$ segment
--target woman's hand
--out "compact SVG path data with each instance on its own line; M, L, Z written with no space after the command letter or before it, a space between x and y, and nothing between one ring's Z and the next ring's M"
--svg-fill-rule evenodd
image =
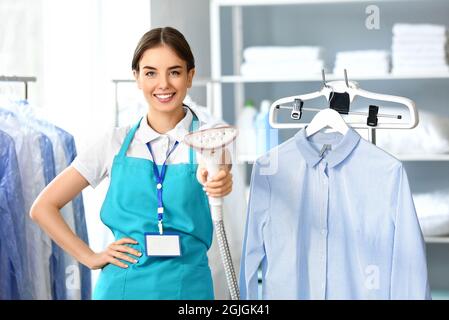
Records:
M94 253L89 259L88 263L88 267L93 270L104 268L103 267L108 264L113 264L122 268L128 268L128 265L120 261L119 259L132 263L136 263L137 261L124 253L128 253L137 257L142 256L142 253L124 244L137 244L138 242L132 239L128 238L123 238L115 242L111 243L105 251L98 253Z
M222 165L218 173L209 181L207 181L208 173L207 169L203 165L198 166L197 175L198 181L204 186L203 190L211 197L223 197L229 194L232 190L232 186L233 182L232 180L231 165Z

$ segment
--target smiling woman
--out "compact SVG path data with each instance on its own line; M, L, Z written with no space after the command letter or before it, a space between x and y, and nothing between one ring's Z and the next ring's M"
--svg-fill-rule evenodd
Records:
M203 128L222 125L193 108L184 105L183 101L191 85L195 70L194 58L186 39L179 31L169 27L152 29L142 37L135 51L132 63L134 77L148 104L148 112L133 127L119 127L102 137L76 158L70 166L53 180L42 192L33 204L31 215L56 243L82 263L93 269L102 269L93 294L94 299L214 299L214 294L212 278L207 253L212 243L212 221L207 197L223 197L232 191L231 164L223 164L220 171L207 182L207 170L195 161L196 154L185 144L181 143L188 132ZM105 177L110 177L110 185L100 213L102 222L113 232L115 239L103 252L95 253L69 229L60 215L60 209L69 201L89 185L96 187Z
M167 27L154 29L145 34L140 41L136 49L132 63L133 73L139 88L143 91L144 96L150 107L148 114L148 121L151 127L160 132L165 132L167 128L171 128L183 118L184 114L183 109L180 107L187 93L187 89L191 87L195 69L194 58L189 46L184 37L180 32L173 28Z

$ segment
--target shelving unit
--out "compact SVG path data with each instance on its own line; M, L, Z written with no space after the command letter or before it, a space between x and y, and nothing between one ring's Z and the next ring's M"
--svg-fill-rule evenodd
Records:
M211 74L213 81L213 107L212 112L215 117L223 118L224 85L233 87L234 97L234 115L238 115L243 107L245 99L245 91L251 86L290 85L296 83L303 85L316 84L318 89L322 80L320 73L296 77L251 77L238 75L242 62L244 43L244 17L243 10L250 7L298 5L309 8L313 6L323 6L335 4L356 5L365 4L400 4L407 1L401 0L380 0L375 1L355 0L211 0L210 5L211 37ZM417 87L423 84L427 84L432 80L440 89L440 96L444 95L449 102L449 90L445 90L444 84L449 83L449 73L429 74L422 73L406 74L390 74L379 76L359 75L348 73L350 80L359 81L369 81L369 84L376 81L386 81L393 86L402 84L407 81L417 81ZM403 154L395 156L407 166L413 166L418 163L424 170L436 165L449 166L449 154ZM225 8L231 11L231 22L227 27L232 35L232 55L233 59L232 71L230 75L222 69L224 57L222 43L222 36L226 33L222 29L222 18L221 11ZM425 241L430 247L449 244L449 236L443 237L426 237ZM257 157L239 157L238 162L251 165ZM425 1L427 7L434 5L444 6L446 2L439 0ZM341 80L343 75L326 74L326 80ZM443 290L449 290L449 284L446 280ZM441 22L441 15L439 23L449 24L449 18ZM445 253L444 258L445 263L449 263L449 259ZM434 179L441 179L445 177L444 173ZM417 0L412 3L424 3L424 1ZM265 98L277 99L279 96ZM431 17L426 22L432 23ZM420 18L425 16L419 12ZM300 16L295 17L300 20ZM418 104L418 109L422 105ZM432 269L431 264L428 269Z
M223 76L219 78L219 82L224 83L251 83L272 82L270 83L279 82L305 82L314 81L321 82L322 80L321 75L313 75L309 77L281 77L253 78L249 77L239 76ZM373 75L369 76L359 75L351 75L351 79L356 81L359 80L397 80L406 79L410 80L439 79L449 79L449 73L431 74L426 74L398 74L378 75L380 76ZM325 79L330 81L334 80L342 80L342 75L327 74Z

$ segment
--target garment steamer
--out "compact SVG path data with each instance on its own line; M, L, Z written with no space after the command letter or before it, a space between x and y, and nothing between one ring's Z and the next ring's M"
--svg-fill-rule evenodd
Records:
M205 163L208 173L208 181L218 173L224 154L224 147L234 141L237 135L237 129L229 126L202 130L187 134L184 139L184 143L191 147L199 154ZM239 300L240 296L237 280L230 252L223 221L223 198L212 197L208 197L214 227L217 237L219 249L224 267L226 277L232 300Z

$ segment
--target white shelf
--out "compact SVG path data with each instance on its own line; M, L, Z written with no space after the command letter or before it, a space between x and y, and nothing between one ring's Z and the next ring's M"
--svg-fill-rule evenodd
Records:
M424 238L426 243L449 243L449 236L441 236L437 237L426 237Z
M217 81L223 83L261 83L266 82L270 83L281 82L298 82L319 81L323 81L320 74L313 75L300 77L251 77L234 75L230 76L223 76ZM409 79L413 80L426 79L449 79L449 73L442 73L426 74L422 73L414 74L398 74L376 75L369 76L357 75L352 76L349 72L348 77L351 80L396 80L400 79L405 80ZM326 76L326 80L341 80L345 77L341 75L330 74Z
M449 161L449 154L434 154L424 155L426 154L421 155L415 154L417 155L400 155L396 156L397 159L401 161L434 161ZM253 163L257 160L258 156L239 156L238 158L238 162L241 163Z
M334 4L345 3L355 3L372 2L374 1L368 0L212 0L213 4L220 6L256 6L279 5L307 4L329 4L336 3ZM376 0L375 2L393 2L406 1L408 0Z
M449 154L431 154L427 155L423 154L424 155L398 155L397 158L402 161L449 161Z

